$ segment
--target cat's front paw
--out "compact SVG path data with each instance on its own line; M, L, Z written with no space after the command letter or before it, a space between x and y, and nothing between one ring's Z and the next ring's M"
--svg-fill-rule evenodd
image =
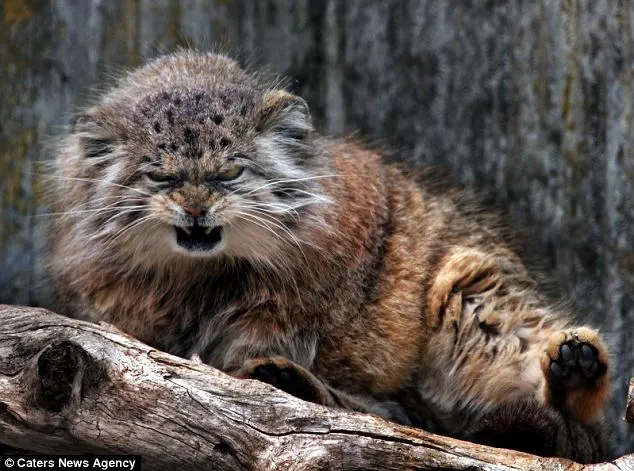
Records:
M259 358L248 360L243 365L233 376L245 379L255 379L273 386L301 399L319 404L330 405L330 396L324 384L311 373L299 365L283 357L272 357L268 358Z
M595 416L603 405L608 395L607 373L608 369L608 356L607 351L601 339L596 331L584 327L576 329L561 331L552 335L548 341L541 363L546 379L546 398L554 407L565 408L579 420L584 422Z

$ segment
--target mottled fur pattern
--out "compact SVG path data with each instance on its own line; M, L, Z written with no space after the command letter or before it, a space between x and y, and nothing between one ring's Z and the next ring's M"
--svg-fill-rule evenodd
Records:
M393 420L468 439L587 461L598 460L606 454L600 414L607 395L607 353L599 336L590 328L575 326L567 315L550 306L535 278L511 249L495 219L468 205L458 193L423 185L382 161L380 155L353 142L324 138L314 131L305 102L221 55L182 52L159 59L121 79L97 104L81 115L58 149L54 168L56 218L53 229L50 265L62 311L77 317L110 322L152 345L183 357L195 356L238 377L264 380L303 398L331 406L373 412ZM190 240L185 230L199 234Z

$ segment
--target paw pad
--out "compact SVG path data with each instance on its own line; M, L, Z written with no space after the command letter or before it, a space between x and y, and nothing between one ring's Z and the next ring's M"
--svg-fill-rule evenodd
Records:
M270 384L284 390L283 384L284 385L288 384L293 382L292 374L288 368L281 368L273 363L258 365L251 373L250 378L255 379Z
M563 383L569 387L579 387L588 382L592 381L605 372L605 368L599 361L598 353L595 347L587 343L580 342L575 340L571 340L564 343L560 346L557 358L552 358L549 367L554 380Z

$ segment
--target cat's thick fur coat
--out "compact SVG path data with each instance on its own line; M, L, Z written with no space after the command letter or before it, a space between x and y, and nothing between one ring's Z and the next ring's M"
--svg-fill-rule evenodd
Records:
M397 168L384 163L380 155L353 142L322 137L313 129L306 103L274 83L244 70L224 55L182 52L159 59L129 74L80 117L59 148L55 163L54 207L61 214L54 223L50 264L62 313L111 323L152 345L187 358L197 353L203 361L241 378L259 378L310 401L379 414L393 420L476 441L589 462L604 457L606 445L600 414L607 396L608 356L596 331L573 323L566 315L550 306L536 279L510 247L498 223L464 201L461 194L414 181Z

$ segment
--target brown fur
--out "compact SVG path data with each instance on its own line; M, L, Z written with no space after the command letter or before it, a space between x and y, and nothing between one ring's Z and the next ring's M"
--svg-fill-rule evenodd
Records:
M305 102L241 68L223 56L185 52L160 59L126 77L83 116L61 144L55 168L57 218L52 237L51 273L56 282L61 310L75 316L110 322L156 347L185 357L198 356L205 362L241 377L261 379L306 399L333 406L373 412L394 420L470 439L504 445L508 430L518 435L512 445L522 449L524 428L544 427L543 443L531 444L531 450L589 461L601 458L606 451L599 420L607 394L607 353L599 336L589 328L573 327L569 318L549 305L534 277L508 245L497 221L463 202L461 194L421 185L381 160L381 156L354 143L320 137L312 128ZM199 221L204 228L222 225L222 248L213 253L189 253L176 245L175 227L196 227L183 208L202 208L213 214ZM580 368L571 361L560 378L550 373L567 341L572 352L596 352L586 380L572 384L565 375ZM231 191L216 177L237 162L249 171ZM239 213L246 200L265 210L257 221Z

